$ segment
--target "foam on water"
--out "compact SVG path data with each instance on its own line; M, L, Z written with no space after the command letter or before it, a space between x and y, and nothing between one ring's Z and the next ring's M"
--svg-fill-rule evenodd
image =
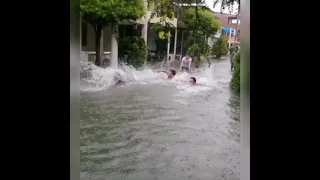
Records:
M143 69L137 70L131 66L121 65L119 69L106 68L102 68L98 67L91 63L81 63L81 84L80 89L83 91L96 91L105 90L109 88L114 86L117 81L113 78L117 72L121 80L125 81L127 86L134 84L139 84L143 85L150 84L159 84L170 85L175 87L179 90L179 94L182 95L193 93L197 93L203 91L207 91L216 87L217 83L213 76L213 70L209 68L196 69L190 74L183 72L179 72L178 70L176 76L172 79L170 81L165 73L157 73L153 68L147 67ZM189 85L189 77L194 77L198 80L196 85Z
M82 61L80 71L80 90L85 91L98 91L106 89L110 87L116 83L114 77L116 73L119 73L123 80L127 82L127 76L125 72L119 69L105 68L98 67L93 64L89 62L83 63Z

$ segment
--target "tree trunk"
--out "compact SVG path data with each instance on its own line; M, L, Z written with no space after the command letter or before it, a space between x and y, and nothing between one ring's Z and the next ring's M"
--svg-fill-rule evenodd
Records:
M102 31L103 29L101 25L98 25L96 29L94 30L96 30L95 35L95 42L96 46L95 44L96 56L95 65L98 66L100 66L101 62L102 53L101 50L101 39Z
M112 27L111 43L111 57L110 66L113 68L117 68L118 66L118 25L117 23L113 23L111 29Z

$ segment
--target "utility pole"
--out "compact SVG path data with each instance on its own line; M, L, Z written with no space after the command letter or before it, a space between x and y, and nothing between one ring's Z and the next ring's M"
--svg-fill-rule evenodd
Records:
M145 41L147 47L147 41L148 25L148 3L149 2L145 1L145 9L146 13L143 20L143 26L142 31L141 35L142 33L142 37Z

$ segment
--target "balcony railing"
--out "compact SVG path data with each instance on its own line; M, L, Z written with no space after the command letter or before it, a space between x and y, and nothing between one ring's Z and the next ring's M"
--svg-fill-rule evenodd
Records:
M220 37L222 37L227 41L236 42L240 41L240 38L233 36L231 38L228 36L224 36L226 35L222 36Z

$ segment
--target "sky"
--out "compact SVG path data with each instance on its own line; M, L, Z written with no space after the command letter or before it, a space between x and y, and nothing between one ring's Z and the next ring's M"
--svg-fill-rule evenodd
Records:
M213 6L213 0L205 0L205 1L209 8L215 12L220 12L221 3L218 3L214 9ZM230 13L227 7L223 12L224 13L228 13L229 14ZM236 7L232 8L234 9L234 12L236 12Z

